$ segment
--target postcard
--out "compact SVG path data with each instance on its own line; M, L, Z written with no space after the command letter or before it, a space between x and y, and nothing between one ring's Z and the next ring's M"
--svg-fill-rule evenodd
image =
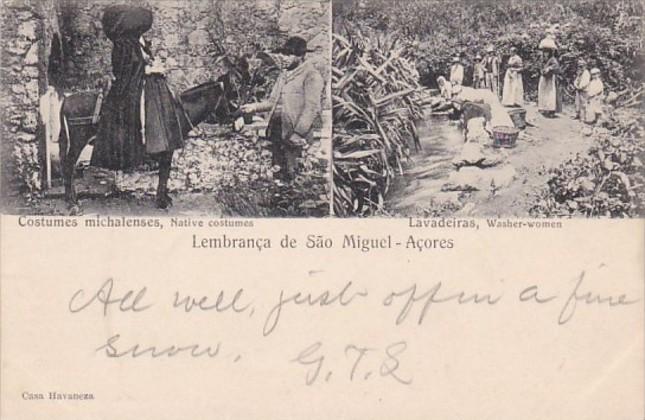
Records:
M643 118L642 3L637 0L508 1L270 0L34 0L10 0L2 3L0 168L0 418L10 420L125 419L313 419L572 420L645 419L645 122Z

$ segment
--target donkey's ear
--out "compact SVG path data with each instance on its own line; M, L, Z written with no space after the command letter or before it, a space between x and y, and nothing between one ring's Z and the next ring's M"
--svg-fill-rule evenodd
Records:
M229 69L234 67L234 65L230 57L228 55L223 57L223 62Z
M246 56L242 56L238 61L237 66L237 70L241 77L244 83L248 83L249 82L251 78L250 71L250 65L248 60Z
M242 56L238 58L237 63L238 68L242 71L248 71L248 70L250 66L248 59L249 58L248 55L242 55Z
M257 58L261 60L264 65L271 66L276 66L277 64L274 58L269 54L265 52L261 51L256 54Z
M219 42L215 41L210 46L208 50L209 54L216 57L220 57L226 55L226 52L223 46Z
M215 65L220 65L224 67L226 71L227 72L234 68L234 66L230 59L227 55L220 55L215 61Z

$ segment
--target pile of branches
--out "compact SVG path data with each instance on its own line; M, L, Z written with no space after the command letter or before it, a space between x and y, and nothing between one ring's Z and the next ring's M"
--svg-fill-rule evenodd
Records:
M531 215L537 217L569 217L573 216L596 217L642 217L645 213L645 174L642 160L645 154L645 148L641 141L645 133L645 117L636 114L629 118L623 116L619 119L614 117L605 122L604 127L597 127L594 131L596 143L585 155L579 155L550 170L546 189L540 193L534 205L530 210Z
M402 42L395 33L365 35L359 29L346 26L343 30L333 35L333 48L332 87L334 129L333 144L334 213L339 216L364 216L382 212L385 195L397 173L402 174L402 163L409 158L411 148L420 148L415 121L421 118L418 78L413 62L407 58L411 46Z

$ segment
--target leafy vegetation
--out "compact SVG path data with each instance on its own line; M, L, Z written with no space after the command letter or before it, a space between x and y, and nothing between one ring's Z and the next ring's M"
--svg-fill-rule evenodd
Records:
M579 155L550 170L550 178L545 189L539 195L535 204L531 209L531 215L539 217L572 216L581 215L588 217L632 217L645 215L645 177L642 160L645 150L642 140L645 133L645 116L627 117L623 114L620 119L614 115L605 122L604 127L599 127L594 130L595 145L584 155Z
M409 157L410 147L419 146L415 123L421 116L420 104L415 96L419 87L414 66L406 57L410 50L408 45L396 36L372 33L366 34L356 27L346 24L341 33L334 33L332 83L334 134L333 143L334 213L339 216L374 214L382 210L384 198L396 173L402 171L402 161Z
M273 166L271 141L261 137L258 129L266 126L266 121L246 128L241 132L232 131L232 118L225 124L203 124L192 133L183 149L176 153L169 183L170 190L215 195L226 215L251 217L323 217L329 214L328 156L322 153L321 141L316 141L306 149L298 160L298 175L288 183L278 180L276 176L277 168ZM221 58L229 73L224 82L233 93L229 98L233 108L240 104L264 100L268 97L280 71L279 67L271 56L262 53L251 56L246 55L239 57L228 55ZM121 190L135 192L140 195L153 195L156 188L156 176L153 165L150 170L120 175L118 185ZM212 117L211 122L220 122L218 118Z
M643 82L642 68L645 63L642 51L642 26L643 2L639 0L542 0L538 2L529 0L473 0L469 1L413 0L394 2L387 0L371 0L365 3L358 0L334 0L335 20L350 20L360 25L390 32L395 32L415 43L417 67L423 84L434 87L437 76L447 74L451 58L458 54L463 54L466 72L465 83L471 83L473 59L489 45L493 45L502 59L502 76L511 45L517 47L526 67L524 74L525 90L529 98L535 98L543 59L537 47L547 28L558 24L557 38L564 81L570 93L578 58L585 58L591 66L600 68L607 86L615 92L633 88Z
M410 0L395 2L387 0L334 0L334 30L339 33L351 25L353 33L370 32L370 40L375 38L373 33L386 33L409 47L405 58L416 66L422 85L435 88L437 76L447 74L452 58L460 54L465 65L465 84L471 84L474 59L491 44L502 59L501 75L503 76L511 47L517 48L525 66L523 74L526 98L536 100L539 77L544 60L538 46L548 28L555 28L559 58L562 69L561 79L566 101L574 101L573 83L579 58L585 59L590 67L599 67L604 82L608 112L601 124L593 128L590 151L549 170L550 177L546 188L540 194L530 212L535 217L583 215L589 217L629 217L645 215L645 182L642 162L645 157L643 142L645 122L633 107L643 108L643 27L642 22L644 3L639 0L544 0L539 2L528 0L458 0L450 2L442 0ZM381 137L377 131L353 133L343 129L335 137L334 146L361 159L360 164L349 166L358 172L361 164L377 173L388 172L388 156L376 152L365 155L359 154L377 150ZM370 183L362 180L363 196L375 190L387 191L391 176L370 178L361 173ZM354 179L343 178L340 165L335 165L334 179L343 179L345 190L340 191L343 203L350 203L355 197L345 193L359 190ZM382 197L377 194L366 198L380 206Z

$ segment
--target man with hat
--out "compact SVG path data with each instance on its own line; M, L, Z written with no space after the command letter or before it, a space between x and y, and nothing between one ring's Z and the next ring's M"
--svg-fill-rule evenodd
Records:
M477 89L485 88L485 76L484 65L482 61L482 57L481 54L477 54L475 58L473 70L473 87Z
M499 66L500 68L499 58L495 55L495 51L492 45L486 48L486 56L484 60L485 88L489 89L495 93L499 98Z
M452 64L450 70L450 83L454 86L458 85L462 85L464 76L464 70L463 66L460 62L459 57L455 56L452 61Z
M269 112L269 123L267 135L273 146L273 164L280 166L280 175L283 180L290 181L295 177L297 166L297 158L301 156L303 148L312 141L315 124L321 120L321 96L324 86L324 80L318 71L310 61L305 60L305 56L308 51L306 42L302 37L294 36L289 38L283 47L274 52L281 54L280 61L283 71L275 83L269 99L263 102L243 105L242 112L249 114L261 112Z

